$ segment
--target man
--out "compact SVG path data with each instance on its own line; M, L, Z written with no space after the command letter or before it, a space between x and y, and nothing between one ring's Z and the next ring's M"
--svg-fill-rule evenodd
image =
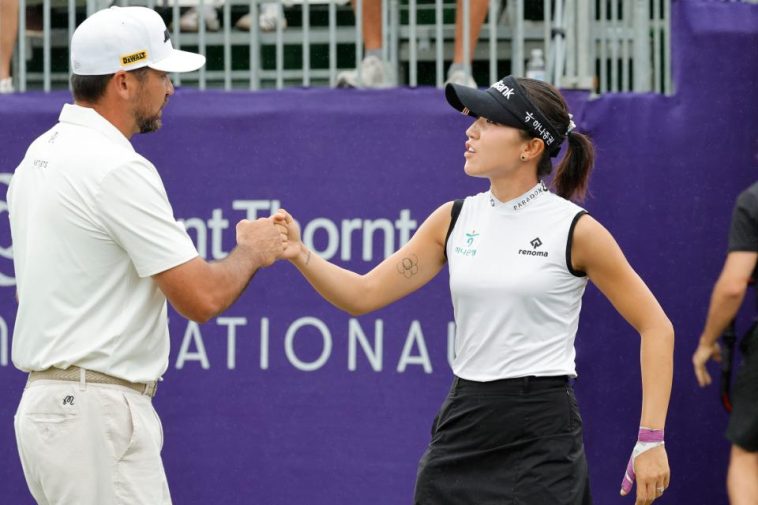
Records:
M739 195L732 217L727 258L720 276L714 287L707 319L697 349L692 358L697 379L702 388L713 382L705 366L710 358L720 362L720 350L716 340L736 315L745 295L749 281L755 274L758 257L758 181ZM733 408L726 434L732 445L727 481L728 494L732 505L754 505L758 503L758 331L752 331L741 344L743 360L734 385L732 397Z
M283 251L284 239L271 218L237 224L237 246L224 260L209 264L200 258L184 228L176 220L155 166L135 152L129 140L135 133L155 131L161 126L161 111L174 90L167 73L193 71L204 65L205 57L173 49L164 22L156 12L142 7L111 8L95 13L78 27L71 42L72 86L75 104L64 104L59 123L32 143L11 181L8 196L19 304L13 339L14 366L30 373L15 419L18 448L28 486L37 503L55 505L155 505L172 503L161 459L162 429L151 402L156 382L167 369L169 348L166 299L186 317L203 323L233 304L258 269L272 264Z

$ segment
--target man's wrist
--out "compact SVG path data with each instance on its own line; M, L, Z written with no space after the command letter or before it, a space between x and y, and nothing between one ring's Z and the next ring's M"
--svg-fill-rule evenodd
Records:
M247 264L253 273L259 269L265 266L263 258L260 252L256 248L249 244L243 243L238 243L235 249L237 258Z
M699 345L703 347L711 347L715 344L718 339L718 335L714 337L714 336L707 334L703 333L700 338L699 341Z

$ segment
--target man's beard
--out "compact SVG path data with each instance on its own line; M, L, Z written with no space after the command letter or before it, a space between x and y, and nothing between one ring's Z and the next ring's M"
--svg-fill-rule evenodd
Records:
M141 133L148 133L153 132L159 129L162 125L160 113L150 116L143 114L138 110L135 114L135 119L140 132Z
M151 114L147 111L147 107L142 107L142 104L138 102L138 106L134 110L134 118L140 133L148 133L156 131L162 126L161 113L167 103L168 99L165 99L163 104L159 110L155 113Z

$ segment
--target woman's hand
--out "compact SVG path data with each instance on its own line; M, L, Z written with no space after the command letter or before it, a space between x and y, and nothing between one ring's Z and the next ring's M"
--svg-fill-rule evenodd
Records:
M275 225L279 228L280 232L286 240L281 258L293 261L300 259L304 261L311 254L301 241L300 228L298 224L287 211L283 209L279 209L273 216Z
M636 480L637 490L635 505L648 505L653 503L656 499L661 497L669 485L670 479L670 470L665 446L661 445L648 450L633 458L631 476L627 470L621 492L622 496L629 494L634 480Z

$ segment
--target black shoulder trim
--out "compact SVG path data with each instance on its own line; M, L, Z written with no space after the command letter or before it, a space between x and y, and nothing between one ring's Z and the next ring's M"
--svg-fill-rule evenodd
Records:
M588 214L586 211L582 210L575 215L572 221L568 232L568 236L565 255L566 257L566 263L568 271L573 275L577 277L582 277L587 276L585 272L576 270L572 267L571 252L573 240L573 235L574 229L579 219L584 215Z
M447 260L447 246L449 238L455 226L457 220L461 211L464 201L463 199L456 199L453 203L451 211L451 219L449 227L446 236L443 249L444 255Z

